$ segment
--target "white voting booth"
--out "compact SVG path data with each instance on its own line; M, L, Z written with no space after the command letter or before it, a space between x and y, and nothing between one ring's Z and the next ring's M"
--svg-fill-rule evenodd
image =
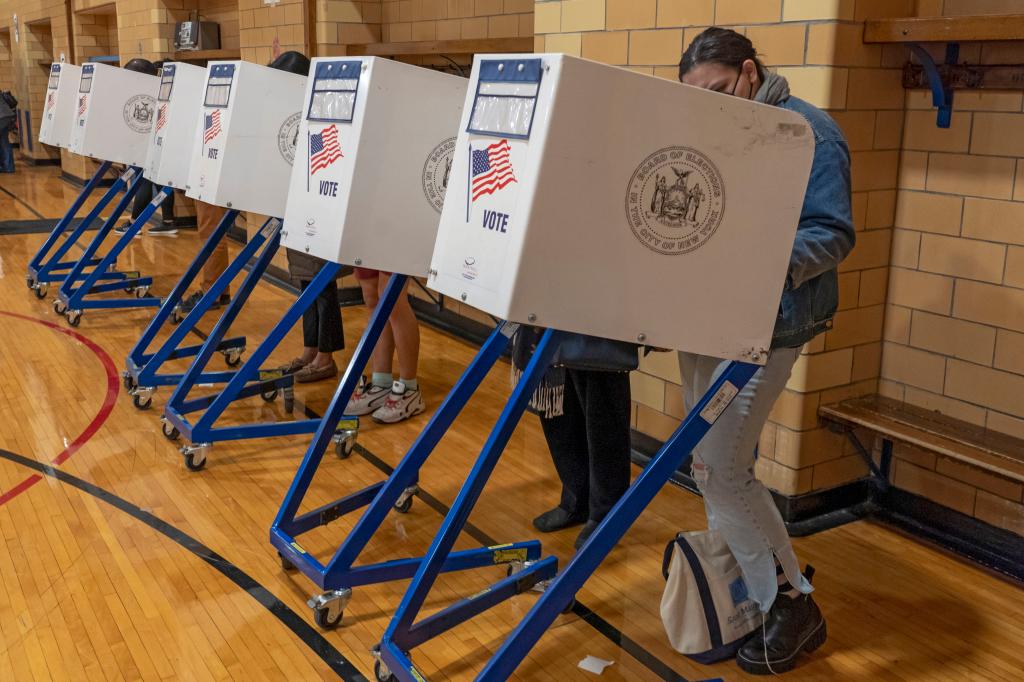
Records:
M449 181L459 121L468 83L464 78L376 57L315 58L307 87L282 234L284 246L331 261L416 276L426 276L445 190Z
M70 143L73 122L75 118L78 88L80 79L81 67L70 64L56 62L51 65L44 108L39 131L39 142L66 149Z
M156 116L150 141L144 175L157 185L184 188L188 181L188 175L193 152L198 121L197 113L201 106L207 69L183 63L167 63L162 67L157 102Z
M564 55L477 56L461 121L452 172L431 266L430 287L506 320L757 363L766 361L814 150L813 132L801 116L788 111Z
M202 106L198 118L194 157L190 170L186 194L206 203L278 217L284 214L291 168L295 154L305 77L280 70L241 61L209 63Z
M145 163L150 137L156 114L156 97L160 78L141 73L96 63L87 63L81 68L75 113L69 150L75 153L103 160L140 167Z

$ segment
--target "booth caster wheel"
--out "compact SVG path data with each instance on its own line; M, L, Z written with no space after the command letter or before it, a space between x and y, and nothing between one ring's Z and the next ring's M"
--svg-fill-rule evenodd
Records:
M379 645L375 645L371 651L371 653L374 658L374 673L375 677L378 682L397 682L398 678L388 668L381 659L380 650ZM409 652L405 652L407 656Z
M172 325L178 325L184 318L181 312L180 304L175 306L170 314L169 319Z
M30 275L26 277L26 284L27 288L31 290L36 288L36 280Z
M53 309L56 314L61 315L65 313L66 309L66 305L58 299L53 300Z
M122 374L122 382L124 387L126 391L131 391L137 387L137 384L134 379L128 371L124 371Z
M48 285L43 283L39 283L32 286L33 289L37 298L41 300L45 298L48 292Z
M325 592L310 599L306 604L313 610L315 623L323 629L334 629L340 625L344 610L351 598L352 590L347 588Z
M351 429L341 429L335 433L333 438L336 454L339 459L346 459L350 457L354 450L356 444L358 431Z
M133 402L134 407L139 410L147 410L151 408L152 404L152 394L147 390L141 390L137 387L132 394Z
M261 398L266 402L272 402L277 399L278 393L278 389L273 389L267 390L260 393Z
M166 419L162 419L162 432L165 437L166 438L171 441L177 441L180 437L180 433L179 429L171 424Z
M221 351L224 357L226 365L233 368L239 365L241 361L241 356L244 349L236 349L238 348Z
M149 285L139 286L141 287L136 288L134 292L136 297L140 299L144 298L148 295L149 291Z
M374 673L375 677L378 682L397 682L398 678L392 674L385 664L382 661L378 660L374 664Z
M282 569L287 572L295 571L296 566L279 551L277 554Z
M78 310L68 310L66 313L66 319L68 323L71 327L78 327L82 316L82 311Z
M180 449L186 468L191 471L199 471L204 468L207 458L209 445L193 445L191 446L184 446Z
M395 511L401 514L406 514L411 510L413 503L414 495L419 492L418 487L412 486L404 490L402 494L393 506Z

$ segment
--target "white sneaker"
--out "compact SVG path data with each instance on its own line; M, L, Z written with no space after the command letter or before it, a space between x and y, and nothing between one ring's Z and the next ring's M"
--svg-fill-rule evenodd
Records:
M371 384L367 385L365 384L356 389L347 406L345 411L345 415L350 416L362 416L370 414L383 407L391 392L391 389L387 387L381 387Z
M395 423L405 420L421 413L426 409L420 389L410 390L402 381L395 381L383 405L372 413L373 420L379 423Z

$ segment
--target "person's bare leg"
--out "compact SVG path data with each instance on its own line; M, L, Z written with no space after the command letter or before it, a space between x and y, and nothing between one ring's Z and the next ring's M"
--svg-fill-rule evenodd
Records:
M390 323L384 329L375 347L371 362L373 374L379 377L385 374L393 376L393 362L395 347L395 340ZM375 310L379 300L378 282L382 277L370 279L358 279L364 300L370 315Z
M420 346L420 336L419 325L408 299L408 282L404 288L391 314L389 326L393 333L394 345L397 349L399 374L400 379L406 383L413 382L411 388L417 388L418 359ZM379 291L381 296L387 284L388 278L381 276L378 280Z

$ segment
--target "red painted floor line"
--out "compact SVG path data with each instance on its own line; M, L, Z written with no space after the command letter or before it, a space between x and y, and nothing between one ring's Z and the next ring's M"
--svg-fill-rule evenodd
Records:
M64 462L76 452L95 435L108 418L114 407L120 388L118 373L113 361L104 349L88 338L75 331L39 318L4 311L0 311L0 315L27 321L42 325L71 338L88 348L102 364L107 378L107 388L103 402L97 414L82 432L50 462L54 465L58 465ZM34 474L10 489L0 493L0 507L30 488L41 480L40 476Z

